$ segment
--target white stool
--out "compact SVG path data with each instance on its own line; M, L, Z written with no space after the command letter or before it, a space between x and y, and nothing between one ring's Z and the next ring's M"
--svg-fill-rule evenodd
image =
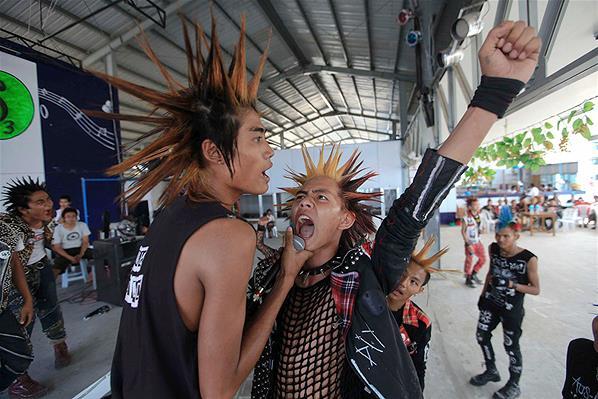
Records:
M62 288L67 288L70 282L82 280L85 284L88 279L88 274L87 269L88 263L87 259L81 259L78 265L69 265L66 269L62 276L62 282L61 284ZM93 290L97 289L96 277L95 272L95 268L92 268L92 280ZM80 270L76 271L76 266L79 266Z

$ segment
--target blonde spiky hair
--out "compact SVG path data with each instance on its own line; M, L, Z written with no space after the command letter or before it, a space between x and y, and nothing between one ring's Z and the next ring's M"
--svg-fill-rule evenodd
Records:
M135 205L159 182L170 179L160 199L161 205L168 205L182 193L197 201L211 198L210 189L205 182L205 171L206 163L201 148L203 141L210 140L217 146L232 177L233 171L233 157L236 151L236 139L240 123L239 116L247 109L254 109L258 94L258 87L267 57L267 48L262 55L258 66L251 81L247 83L245 39L245 16L241 20L240 36L227 74L223 64L221 50L216 29L216 22L212 13L211 22L211 39L209 43L202 27L196 23L192 25L195 31L193 39L189 36L187 20L181 16L187 63L187 81L185 85L176 81L160 61L142 31L139 41L142 48L164 78L168 90L162 92L96 71L91 72L112 85L152 105L153 111L147 116L108 114L101 112L87 112L93 116L119 120L151 123L156 127L139 139L144 140L149 137L157 136L153 142L142 150L121 163L110 168L107 174L118 175L134 168L140 170L133 185L126 193L130 205Z
M373 221L373 207L363 201L376 201L381 194L380 192L366 193L356 191L367 181L378 174L376 172L362 168L363 161L359 160L360 153L356 148L345 163L339 166L342 155L339 145L333 145L327 158L325 158L325 146L321 147L317 165L312 159L306 147L301 147L305 166L305 173L301 173L287 169L287 177L299 185L295 187L280 188L293 197L282 205L283 211L290 211L295 198L304 185L310 180L317 177L327 177L332 179L338 184L341 197L344 201L346 209L355 215L355 221L352 227L344 231L341 240L341 244L348 248L353 247L368 235L375 232L375 227Z
M432 266L439 258L448 252L449 248L445 247L430 257L426 257L427 253L435 242L435 236L430 236L422 248L417 252L414 251L410 259L411 262L423 268L427 273L439 272L446 271L439 269L432 267Z

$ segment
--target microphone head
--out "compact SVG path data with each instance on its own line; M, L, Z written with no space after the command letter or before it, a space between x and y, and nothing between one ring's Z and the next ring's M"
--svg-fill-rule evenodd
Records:
M296 235L293 235L293 245L296 251L303 251L305 248L305 241L300 237Z

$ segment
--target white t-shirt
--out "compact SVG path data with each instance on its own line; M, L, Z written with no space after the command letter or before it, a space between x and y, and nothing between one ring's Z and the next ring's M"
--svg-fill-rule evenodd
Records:
M470 244L475 244L480 241L478 225L476 219L467 213L463 219L463 223L465 224L466 228L466 236Z
M540 190L536 187L531 187L528 192L528 196L532 197L536 197L539 196L540 192Z
M33 244L33 249L28 262L27 265L31 265L39 261L44 258L46 254L44 246L44 228L38 229L32 229L34 233L34 237L30 240L28 244Z
M61 244L63 249L78 248L82 246L82 240L84 236L90 236L90 231L87 225L83 222L77 222L73 229L67 229L64 224L59 225L55 228L53 236L52 244Z

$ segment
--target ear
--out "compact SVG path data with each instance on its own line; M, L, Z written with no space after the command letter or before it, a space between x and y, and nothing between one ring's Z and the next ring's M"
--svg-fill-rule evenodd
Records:
M424 292L425 290L425 286L424 286L420 287L420 288L417 294L420 294Z
M224 158L222 154L218 148L213 141L207 139L202 142L201 147L202 153L204 158L207 162L220 165L224 165Z
M344 209L342 217L341 215L341 221L339 225L339 229L344 230L346 230L352 227L356 219L356 217L354 213L350 211Z

